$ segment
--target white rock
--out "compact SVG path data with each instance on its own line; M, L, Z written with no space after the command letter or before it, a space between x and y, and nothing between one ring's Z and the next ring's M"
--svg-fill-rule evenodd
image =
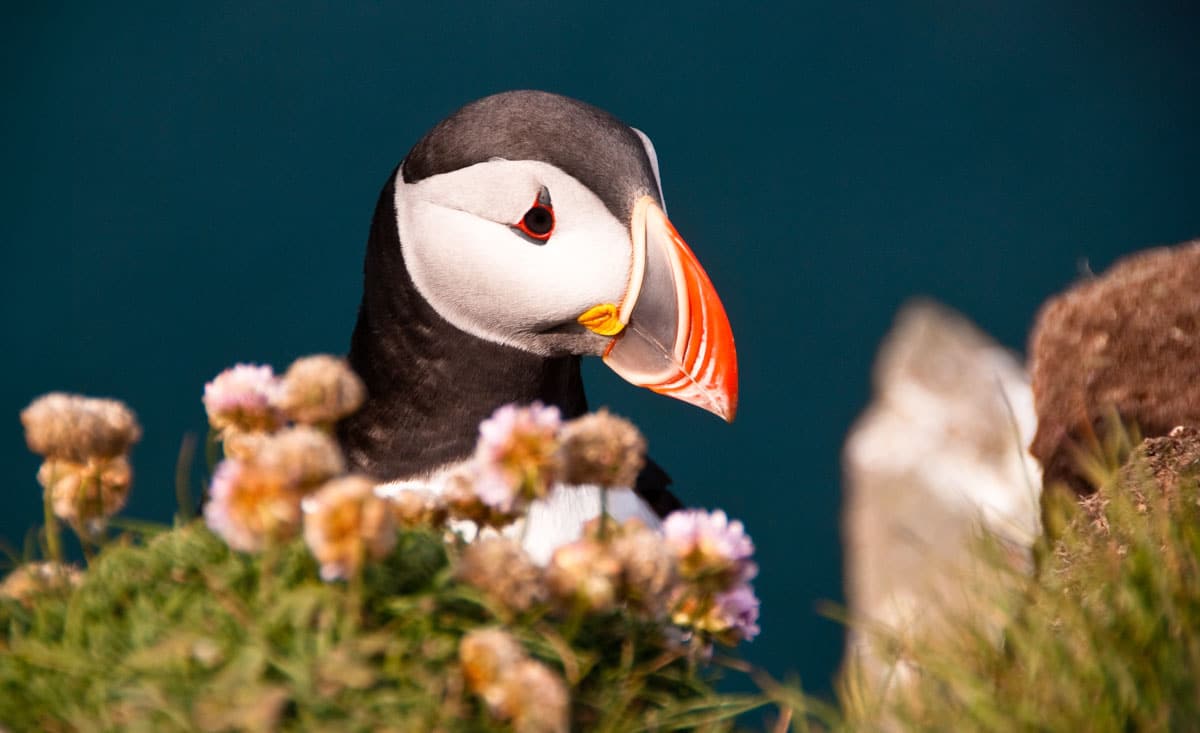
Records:
M928 301L906 305L881 348L874 371L874 400L852 429L845 446L843 529L847 601L852 619L877 625L902 638L933 629L951 613L968 610L975 598L963 583L981 568L971 566L971 544L984 527L1012 549L1015 563L1028 563L1030 548L1040 529L1040 469L1027 450L1037 425L1028 377L1018 360L957 314ZM886 664L861 631L852 629L846 653L859 657L867 683L903 680L906 672Z

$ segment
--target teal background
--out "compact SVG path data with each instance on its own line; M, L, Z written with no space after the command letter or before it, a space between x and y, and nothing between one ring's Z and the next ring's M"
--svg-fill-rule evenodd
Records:
M686 405L635 390L593 363L587 373L592 401L636 419L688 504L724 508L745 521L759 548L763 634L744 653L776 674L799 673L811 689L828 689L842 646L841 628L814 611L820 599L840 600L839 452L845 431L866 402L871 358L899 303L913 294L929 294L965 312L1001 341L1020 350L1039 303L1089 268L1099 271L1124 252L1200 236L1200 57L1195 10L1185 3L1008 2L714 4L382 3L36 3L4 9L0 65L4 102L0 122L0 312L4 328L4 371L0 386L0 535L17 548L40 515L35 459L24 447L16 412L35 396L52 388L121 397L138 410L146 435L134 453L137 480L129 514L166 521L174 510L173 465L182 435L204 430L201 385L239 359L284 366L298 354L344 351L356 315L364 241L377 194L392 168L425 130L460 104L495 91L533 86L585 99L647 131L657 146L671 217L711 274L735 326L741 363L741 413L732 427Z

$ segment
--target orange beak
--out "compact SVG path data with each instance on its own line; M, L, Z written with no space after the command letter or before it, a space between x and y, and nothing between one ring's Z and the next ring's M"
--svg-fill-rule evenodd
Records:
M623 327L612 339L603 357L606 364L628 382L703 408L731 422L736 414L738 385L736 352L730 323L710 279L657 203L646 195L635 204L632 229L634 254L630 285L614 316Z

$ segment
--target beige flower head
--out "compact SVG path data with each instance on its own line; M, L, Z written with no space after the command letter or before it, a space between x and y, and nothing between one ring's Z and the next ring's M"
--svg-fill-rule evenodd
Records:
M523 612L545 600L545 589L541 569L535 565L519 543L507 537L496 536L478 539L464 549L458 567L458 578L478 588L499 604L514 611Z
M391 507L397 526L406 529L441 526L445 522L447 511L439 496L430 491L417 489L406 489L394 493L387 497Z
M602 410L567 422L563 427L560 437L566 483L574 485L596 485L609 488L632 488L644 463L646 444L642 435L632 423Z
M561 677L543 664L529 658L523 648L511 634L497 629L481 629L469 633L460 641L459 655L468 688L483 699L492 715L500 720L510 720L516 733L564 733L568 730L569 712L569 698L567 688Z
M485 503L475 488L473 472L465 470L453 472L444 479L441 495L442 501L449 517L454 519L473 522L479 526L502 528L511 524L521 516L521 511L516 509L505 511Z
M567 733L569 726L569 695L563 679L544 664L527 658L519 663L502 680L503 700L501 707L504 717L512 719L514 733Z
M302 517L300 504L301 496L285 474L257 464L228 458L218 465L213 477L204 513L207 526L226 541L233 549L245 552L258 552L273 544L288 540L299 532Z
M232 427L227 427L222 433L221 438L225 457L245 461L253 461L261 451L263 446L271 439L271 433L263 432L244 432Z
M298 359L291 365L282 379L281 387L276 396L276 405L293 421L313 425L330 425L356 411L364 403L366 392L363 383L343 359L327 355L315 355Z
M84 463L93 458L111 458L125 454L141 437L141 428L133 412L121 402L115 400L92 398L62 393L50 393L37 399L21 412L20 418L25 430L27 443L31 451L48 458Z
M648 528L639 520L635 518L627 521L610 540L610 550L621 567L622 577L622 595L630 608L653 617L658 617L667 613L667 601L676 582L676 567L674 557L658 532Z
M12 598L28 607L36 596L61 589L77 587L82 581L83 575L79 569L73 566L50 562L26 563L14 569L0 584L0 597Z
M132 470L124 455L110 458L92 458L83 463L53 459L45 461L39 469L37 478L45 490L55 516L66 522L82 535L99 533L104 527L107 519L122 509L127 501L132 480Z
M360 572L366 560L381 560L395 545L397 537L393 514L386 500L375 495L373 482L363 476L351 475L332 481L304 500L304 534L307 544L320 565L321 578L327 581L352 578Z
M329 435L318 429L304 425L284 429L277 433L260 438L254 443L252 461L284 475L303 493L307 493L346 470L345 460L339 447Z
M593 612L604 612L614 608L618 599L621 571L621 565L606 543L590 537L585 537L571 543L558 547L552 556L546 571L547 584L554 597L569 608L578 604Z
M527 658L524 649L512 635L501 629L476 629L463 637L459 646L459 656L466 682L471 691L484 697L491 707L497 707L501 701L498 689L505 675L521 661Z

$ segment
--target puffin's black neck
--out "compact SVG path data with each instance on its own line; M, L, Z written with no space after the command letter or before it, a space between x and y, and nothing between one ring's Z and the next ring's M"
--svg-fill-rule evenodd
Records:
M367 247L364 275L364 293L351 343L349 362L367 386L368 398L362 409L339 424L338 434L351 468L383 481L415 477L470 455L475 445L479 423L500 405L511 402L524 404L537 400L560 407L566 419L588 411L577 357L546 358L475 337L456 328L439 315L417 291L404 264L397 227L394 195L397 176L395 172L382 192L376 208Z

